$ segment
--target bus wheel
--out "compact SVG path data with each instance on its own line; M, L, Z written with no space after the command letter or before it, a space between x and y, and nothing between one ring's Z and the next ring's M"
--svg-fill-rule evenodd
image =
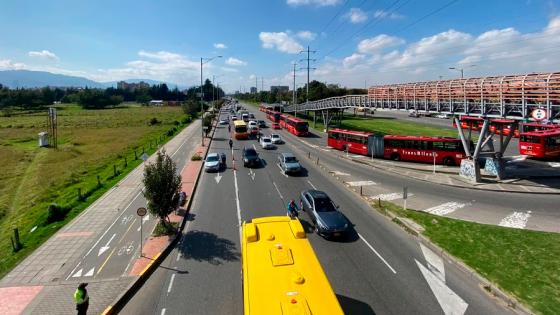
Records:
M391 160L398 161L400 160L400 155L397 153L393 153L391 156Z
M454 166L455 164L452 158L447 157L447 159L446 157L443 161L444 165L449 166Z

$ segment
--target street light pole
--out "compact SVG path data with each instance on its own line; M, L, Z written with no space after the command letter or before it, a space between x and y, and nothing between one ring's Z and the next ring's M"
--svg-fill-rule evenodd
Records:
M207 63L216 58L220 58L223 56L218 56L210 58L205 58L201 57L200 60L200 91L201 111L200 115L201 121L201 145L204 146L204 126L203 121L204 123L203 117L204 111L203 106L204 102L203 97L203 63ZM203 61L206 60L205 62Z
M465 78L464 77L464 68L450 67L448 68L451 70L455 70L460 71L461 75L461 79ZM477 65L471 65L468 67L473 67Z

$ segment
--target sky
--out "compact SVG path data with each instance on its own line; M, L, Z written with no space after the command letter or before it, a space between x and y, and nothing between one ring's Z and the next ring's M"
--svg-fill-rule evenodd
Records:
M382 84L458 78L462 67L465 77L486 76L560 71L560 0L251 0L155 1L143 0L97 1L53 0L0 0L0 70L25 69L80 76L102 82L129 79L152 79L188 86L200 84L200 58L204 58L203 77L213 79L228 92L247 91L258 81L258 88L268 90L271 85L293 85L293 69L296 62L296 87L305 84L307 77L307 54L300 52L310 47L310 79L347 87L360 87Z

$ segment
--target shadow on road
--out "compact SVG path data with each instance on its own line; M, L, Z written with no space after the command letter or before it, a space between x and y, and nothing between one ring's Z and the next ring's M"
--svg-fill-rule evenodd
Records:
M179 249L186 259L192 259L200 262L205 261L214 265L219 265L225 262L236 261L240 259L240 254L237 250L234 242L230 240L218 237L218 236L212 233L194 230L188 232L185 236L182 245Z
M355 314L374 315L376 314L372 308L368 304L348 297L338 294L336 295L342 309L345 314Z

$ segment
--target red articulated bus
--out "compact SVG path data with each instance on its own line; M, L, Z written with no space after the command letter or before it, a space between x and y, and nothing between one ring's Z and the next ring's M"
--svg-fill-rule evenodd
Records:
M521 132L528 132L537 131L548 130L559 129L560 125L556 124L545 124L537 122L527 122L529 123L524 123L520 126Z
M440 137L410 136L386 135L375 135L371 133L354 131L334 128L330 130L328 134L328 145L334 149L343 150L347 150L352 153L389 159L427 163L433 163L435 157L436 164L444 164L449 166L460 165L460 161L466 157L460 139Z
M368 155L368 139L371 134L372 133L356 131L340 129L331 129L328 133L327 145L332 148L339 150L344 151L348 150L349 153L364 155Z
M268 110L267 113L267 117L270 121L274 123L278 123L280 122L280 118L281 114L278 112L270 110Z
M492 119L489 128L490 132L498 135L503 134L504 136L508 136L511 132L512 128L512 126L515 122L514 120L504 119ZM514 137L518 137L519 136L519 132L514 132Z
M554 129L525 132L521 134L519 142L519 148L520 154L543 159L552 159L560 157L560 128L556 128Z
M309 132L308 129L308 122L291 116L286 114L282 114L281 116L280 114L280 126L285 129L289 132L297 136L307 136Z
M483 118L471 116L460 116L459 121L460 119L460 124L462 129L468 129L470 128L472 130L479 131L482 129L483 123L484 122ZM454 119L453 122L453 127L457 127Z

